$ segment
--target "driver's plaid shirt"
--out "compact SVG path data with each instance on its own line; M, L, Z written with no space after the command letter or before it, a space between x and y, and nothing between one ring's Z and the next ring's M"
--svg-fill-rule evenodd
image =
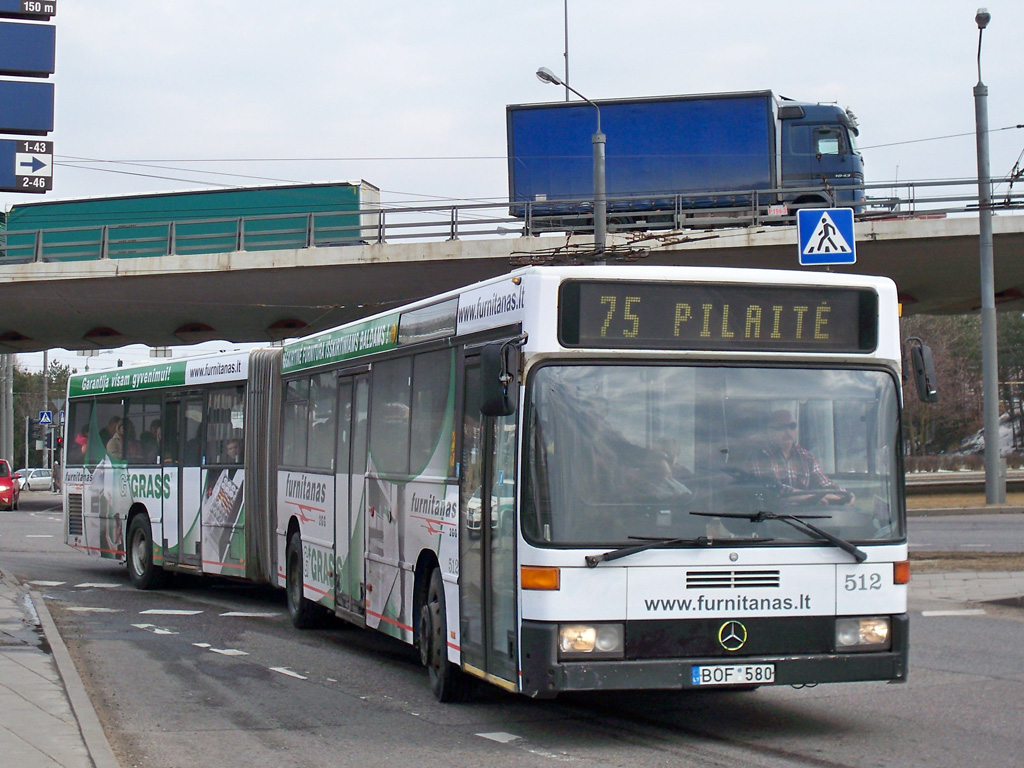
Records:
M762 449L754 463L753 470L755 475L775 487L782 497L811 490L830 489L843 490L825 474L820 464L808 451L798 444L794 444L787 460L780 447L772 443Z

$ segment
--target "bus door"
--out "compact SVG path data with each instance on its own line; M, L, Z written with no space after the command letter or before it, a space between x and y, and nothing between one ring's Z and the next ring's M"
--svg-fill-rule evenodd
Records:
M343 375L339 378L337 411L339 423L336 460L335 509L336 584L335 606L338 614L358 623L365 617L364 520L364 481L367 459L367 425L369 381L368 372L355 375Z
M165 564L198 568L201 566L201 532L199 512L201 505L202 419L204 399L201 393L169 398L165 404L164 452L163 461L166 467L175 468L174 509L168 510L165 506Z
M517 650L515 579L515 415L504 417L482 417L480 410L482 398L479 357L466 359L460 489L460 556L459 571L461 658L465 664L483 671L490 677L515 685Z

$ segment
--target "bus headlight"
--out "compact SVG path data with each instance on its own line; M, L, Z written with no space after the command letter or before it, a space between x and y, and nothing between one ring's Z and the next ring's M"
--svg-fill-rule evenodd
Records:
M620 658L624 655L624 629L622 624L567 624L559 626L558 641L559 658L593 658L597 657Z
M886 617L857 617L853 618L841 618L836 620L836 650L842 652L870 651L885 650L891 647L890 619Z

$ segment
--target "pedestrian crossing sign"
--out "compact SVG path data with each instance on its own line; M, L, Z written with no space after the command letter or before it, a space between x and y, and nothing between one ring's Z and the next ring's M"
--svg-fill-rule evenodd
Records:
M856 262L853 209L849 208L831 208L827 209L798 209L797 214L797 222L799 253L799 264L804 265L852 264Z

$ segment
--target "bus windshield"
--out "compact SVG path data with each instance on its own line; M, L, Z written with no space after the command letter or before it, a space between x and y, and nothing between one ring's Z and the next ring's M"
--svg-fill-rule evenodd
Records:
M653 539L681 540L681 545L735 542L744 546L816 543L807 534L763 512L802 517L831 534L853 542L894 542L906 537L898 493L898 395L895 377L884 370L608 363L604 364L548 364L536 370L529 383L524 449L523 530L527 539L540 546L621 546Z

